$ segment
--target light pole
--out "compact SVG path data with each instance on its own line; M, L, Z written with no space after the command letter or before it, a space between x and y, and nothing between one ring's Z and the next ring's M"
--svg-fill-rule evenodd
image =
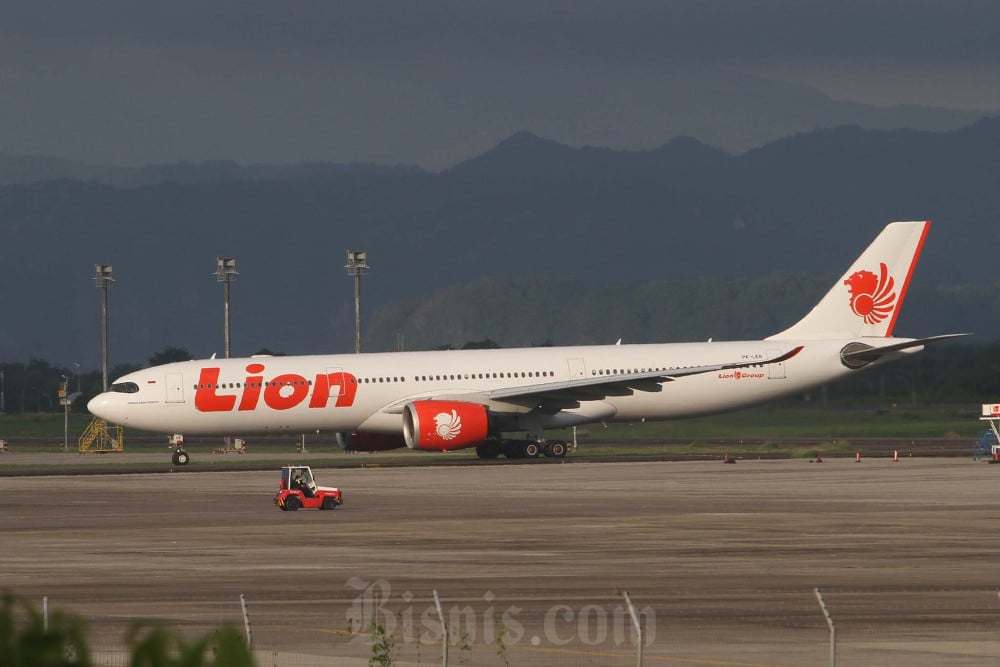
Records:
M108 345L108 292L110 284L114 281L112 269L112 265L105 265L97 264L95 267L95 281L98 287L102 288L102 352L103 356L102 367L102 375L103 381L102 390L106 392L108 388L108 360L109 356Z
M361 322L360 318L361 290L361 276L370 268L366 263L366 251L355 251L347 250L347 263L346 267L349 276L354 276L355 327L355 353L361 353Z
M0 414L5 414L5 378L4 371L0 369Z
M235 267L236 263L235 258L227 258L217 257L217 269L215 273L218 282L223 283L224 289L224 350L225 358L230 358L230 288L232 280L238 275ZM230 437L227 435L224 439L226 451L230 450Z
M224 327L225 349L225 358L230 358L230 286L231 282L238 273L235 268L236 260L233 258L220 258L217 258L217 269L215 273L218 282L222 282L224 286Z
M63 453L68 452L68 419L69 407L71 402L68 398L67 385L68 387L68 376L62 375L62 381L60 384L58 395L61 403L64 409L64 440Z
M60 402L64 409L64 442L63 451L68 453L68 416L71 406L75 400L81 395L79 391L71 394L68 393L69 383L69 378L65 375L61 375L63 381L60 384L58 394Z

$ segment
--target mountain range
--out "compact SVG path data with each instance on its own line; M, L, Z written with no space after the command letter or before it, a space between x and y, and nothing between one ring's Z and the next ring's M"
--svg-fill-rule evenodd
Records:
M986 295L995 288L991 250L1000 235L1000 118L989 117L953 131L875 130L846 126L797 134L736 155L685 137L646 151L574 148L521 131L474 158L437 173L411 166L312 164L277 166L209 162L134 168L100 168L39 158L0 156L0 257L5 277L0 296L0 360L44 359L93 367L100 361L100 292L93 287L94 264L112 264L116 281L110 290L110 345L112 362L141 361L167 345L185 347L199 357L222 351L222 291L213 278L216 257L236 257L239 274L232 288L233 354L250 354L263 347L290 353L350 351L353 339L353 287L344 269L346 249L366 250L371 269L362 284L366 350L450 344L485 335L504 345L548 341L560 344L622 337L628 340L684 337L684 322L712 321L689 331L692 337L734 338L752 330L762 336L800 315L888 221L909 219L934 220L900 328L912 317L910 335L974 329L988 340L1000 321ZM684 287L701 295L695 301L677 296ZM533 285L531 296L517 297L523 284ZM482 324L503 322L492 335ZM718 313L706 321L700 308ZM727 321L727 309L742 315Z

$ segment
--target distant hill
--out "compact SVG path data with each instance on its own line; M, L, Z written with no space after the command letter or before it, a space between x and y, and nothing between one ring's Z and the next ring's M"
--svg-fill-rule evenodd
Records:
M596 283L546 276L532 276L508 278L486 277L471 283L445 288L426 297L385 306L372 316L366 329L365 342L370 350L458 348L471 341L492 339L503 347L582 344L641 343L763 338L783 330L806 314L838 277L777 272L742 281L732 281L715 278L631 283ZM897 334L917 336L970 331L954 323L977 321L985 326L963 342L986 344L1000 338L1000 303L989 298L1000 286L1000 280L980 286L935 286L910 291L898 321Z
M678 139L648 152L569 147L521 132L480 156L438 174L411 167L311 164L277 167L208 163L154 167L98 182L83 177L0 186L0 261L6 280L0 294L0 360L46 359L95 367L99 359L99 294L92 281L94 263L112 263L117 281L111 292L111 354L114 361L142 360L167 345L185 347L201 357L222 349L222 291L212 276L216 256L236 256L239 276L233 287L233 350L246 355L262 347L292 353L351 350L353 322L352 288L343 268L347 249L366 249L372 268L362 287L368 330L403 329L400 316L378 312L394 303L441 298L437 291L494 276L500 281L534 275L555 285L514 300L500 286L483 295L461 293L422 311L427 324L406 328L406 344L464 342L452 326L477 311L482 328L469 329L469 339L515 340L496 329L530 332L517 340L635 339L659 335L730 338L748 329L751 314L764 334L785 316L776 304L806 299L782 281L774 299L766 298L771 273L833 279L888 221L906 219L935 220L907 304L933 324L926 332L996 329L990 304L918 297L949 288L966 296L995 283L993 249L1000 234L1000 118L987 118L953 132L875 131L844 127L801 134L734 156L689 139ZM629 298L609 285L628 285L631 291L653 290L651 281L705 291L697 305L718 302L718 311L701 326L679 314L696 304L678 297ZM588 294L613 312L583 308L575 294ZM372 336L370 349L395 347L394 341ZM742 298L734 286L759 286L752 299ZM548 304L528 313L528 296ZM55 166L34 165L35 175Z

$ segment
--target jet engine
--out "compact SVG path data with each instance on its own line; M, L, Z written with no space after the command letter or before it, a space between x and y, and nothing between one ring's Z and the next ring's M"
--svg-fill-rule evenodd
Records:
M406 443L401 435L395 434L360 432L337 432L336 438L339 445L346 451L369 452L383 451L405 447Z
M487 408L480 404L457 401L431 401L414 401L405 406L403 416L403 436L408 447L412 449L440 451L450 451L475 446L486 439L489 431L489 414Z

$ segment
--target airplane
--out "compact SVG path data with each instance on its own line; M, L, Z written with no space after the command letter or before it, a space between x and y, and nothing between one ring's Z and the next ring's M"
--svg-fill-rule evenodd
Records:
M481 458L565 456L567 442L545 440L543 431L592 423L672 419L731 411L801 392L923 350L924 346L966 334L948 334L916 339L892 336L898 315L931 222L915 221L889 223L810 312L793 325L763 340L601 345L478 350L427 351L195 360L171 363L129 373L87 404L91 413L113 423L142 430L186 435L334 432L342 448L358 451L378 451L406 447L414 450L449 451L475 447ZM503 437L510 433L525 433L522 439Z

